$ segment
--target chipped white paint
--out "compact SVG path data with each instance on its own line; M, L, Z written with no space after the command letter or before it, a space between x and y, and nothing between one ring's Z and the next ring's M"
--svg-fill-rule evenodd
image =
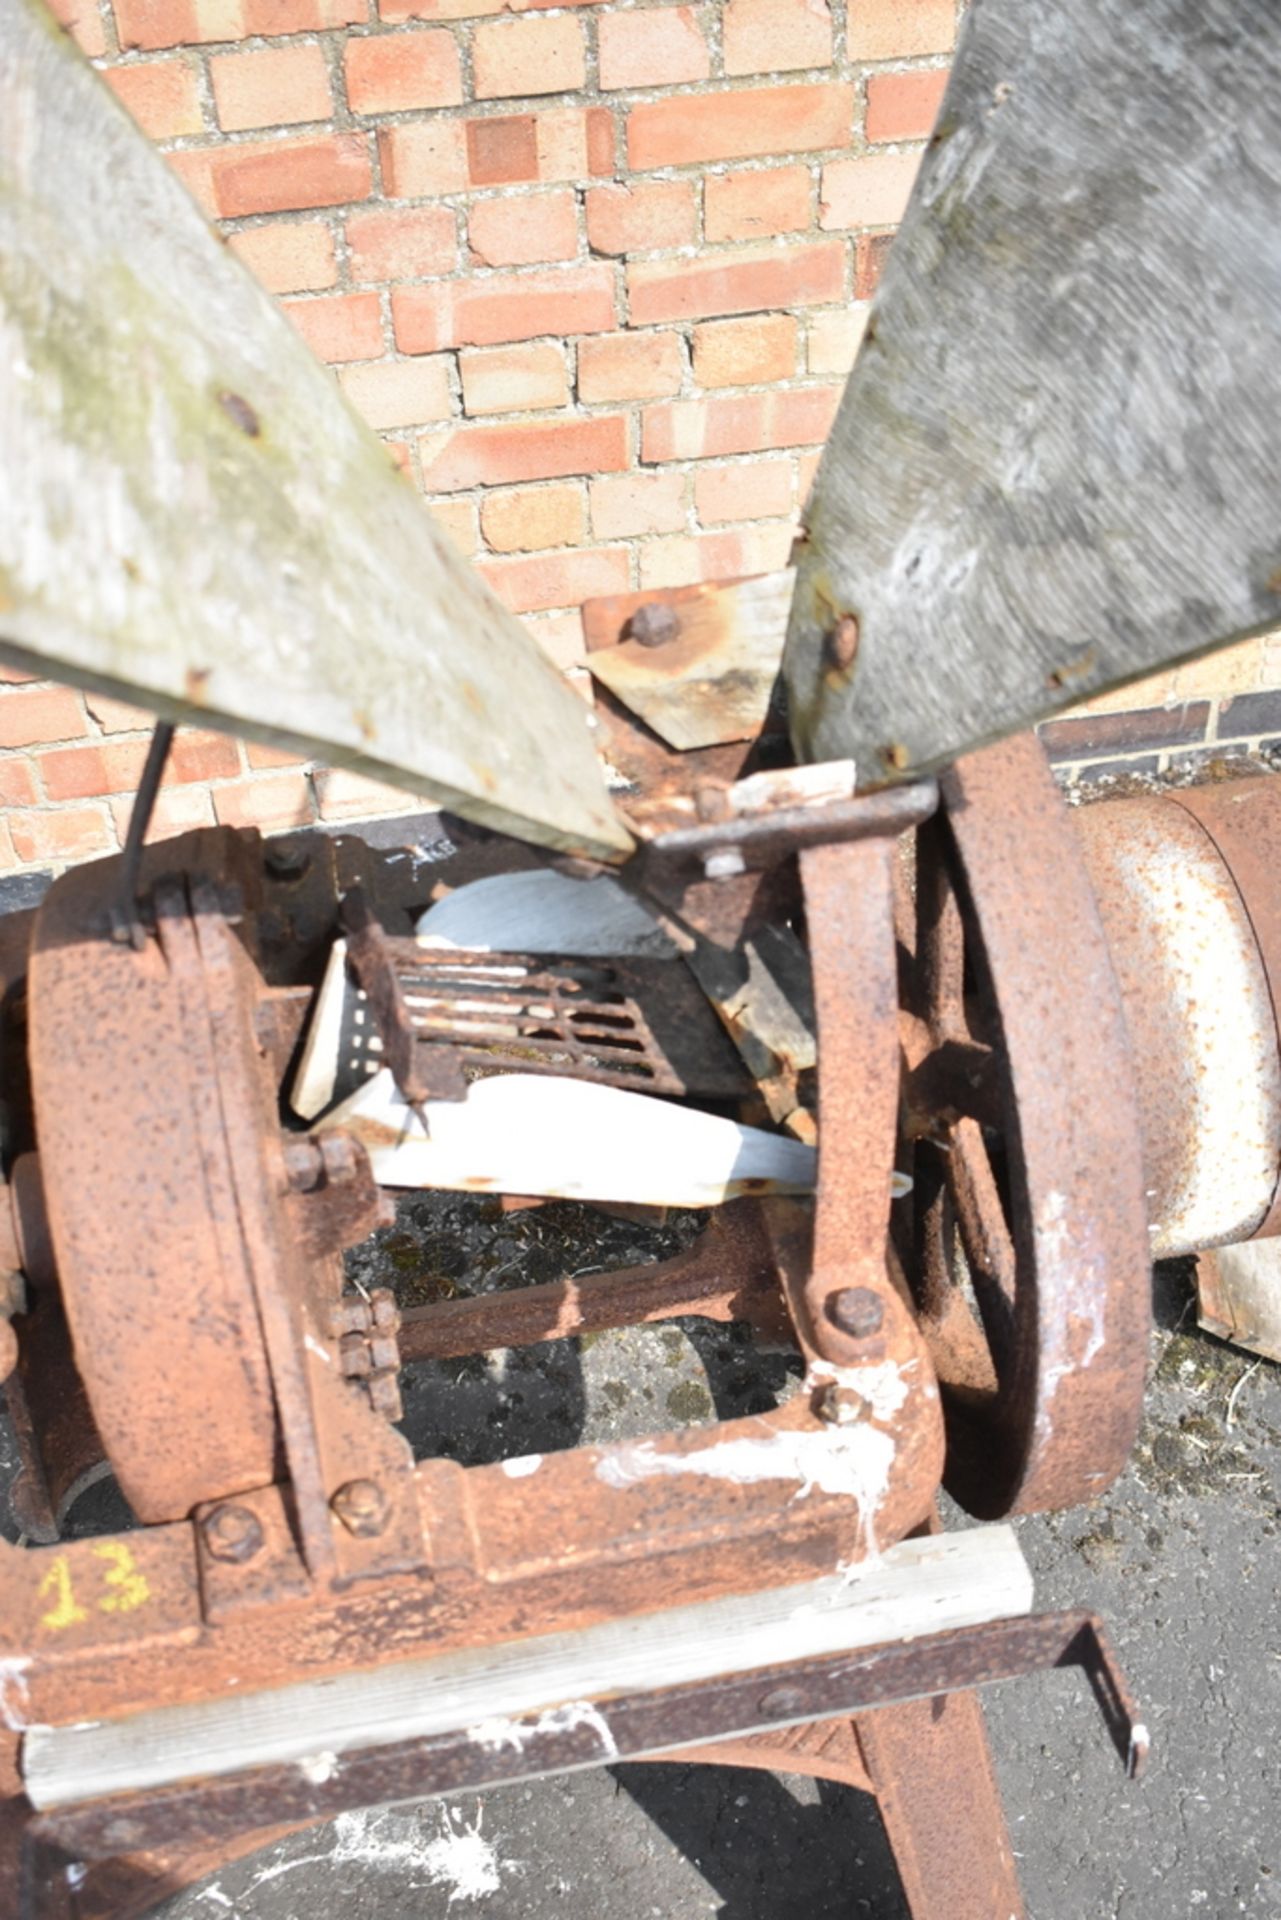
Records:
M302 1757L297 1763L300 1771L310 1784L320 1786L328 1783L339 1773L341 1764L338 1756L335 1752L326 1750Z
M817 1150L796 1140L643 1094L577 1080L526 1074L498 1074L470 1084L465 1100L427 1102L428 1135L396 1090L390 1071L385 1068L325 1116L320 1126L345 1130L366 1146L376 1180L384 1186L517 1193L561 1198L697 1207L715 1205L743 1194L811 1192L816 1174Z
M609 957L626 956L669 958L677 953L672 942L642 905L607 875L578 881L549 867L489 876L457 888L427 909L415 924L418 943L427 948L487 952Z
M817 1358L810 1362L805 1383L807 1388L832 1384L854 1391L867 1403L876 1419L889 1422L900 1410L907 1400L910 1388L903 1376L917 1369L918 1361L913 1359L900 1364L890 1360L845 1368Z
M218 1906L222 1911L235 1912L235 1904L219 1885L215 1883L199 1892L196 1896L197 1900L207 1901Z
M86 1863L73 1861L68 1864L65 1870L65 1878L68 1884L73 1890L77 1890L82 1886L88 1875L88 1867Z
M493 1716L466 1730L468 1738L487 1752L496 1753L508 1748L520 1755L531 1742L542 1736L574 1731L581 1726L589 1726L599 1739L603 1757L613 1759L618 1757L617 1743L605 1717L590 1701L574 1701L542 1712L535 1720Z
M1084 1281L1100 1270L1102 1255L1097 1250L1095 1225L1084 1213L1070 1218L1068 1199L1054 1188L1045 1195L1033 1223L1038 1259L1048 1270L1081 1274L1083 1283L1073 1289L1068 1312L1058 1326L1043 1330L1044 1348L1041 1357L1042 1392L1035 1419L1036 1436L1044 1444L1052 1438L1054 1403L1061 1381L1088 1366L1102 1349L1106 1339L1105 1306L1102 1291Z
M740 1438L685 1452L659 1450L652 1441L617 1448L602 1456L596 1469L598 1479L619 1490L658 1476L702 1475L739 1484L752 1484L773 1480L799 1481L796 1498L803 1498L816 1488L825 1493L853 1498L857 1504L862 1537L869 1555L877 1552L876 1517L886 1492L896 1453L895 1438L866 1421L845 1427L826 1427L817 1431L780 1430L764 1440Z
M307 1351L326 1365L332 1365L332 1354L308 1331L304 1336L304 1345Z
M536 1473L543 1461L543 1456L536 1453L506 1460L501 1463L502 1472L509 1478L518 1479L528 1477Z
M31 1664L30 1658L21 1657L0 1658L0 1720L11 1731L17 1732L26 1730L28 1726L29 1697L25 1675Z
M429 1884L448 1889L448 1905L460 1900L480 1900L501 1890L500 1862L496 1848L482 1835L483 1807L477 1807L475 1825L469 1825L456 1808L437 1807L438 1831L430 1838L425 1827L426 1814L402 1813L392 1810L351 1812L339 1815L334 1824L334 1844L330 1859L336 1865L354 1861L377 1872L419 1875Z

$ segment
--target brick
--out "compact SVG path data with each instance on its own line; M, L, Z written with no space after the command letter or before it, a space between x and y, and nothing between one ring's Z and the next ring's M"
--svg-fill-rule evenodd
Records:
M220 216L215 181L214 163L215 153L211 150L169 150L163 153L165 164L186 189L207 219L216 221Z
M955 0L851 0L846 32L848 56L853 60L877 60L898 59L950 50L955 39Z
M820 194L820 226L826 230L897 225L905 212L922 155L920 151L884 153L861 156L824 165Z
M808 167L798 166L745 170L709 175L706 180L704 222L706 239L713 242L740 240L804 230L809 227L812 178Z
M301 300L286 300L282 303L285 314L317 357L330 363L375 359L384 352L380 303L375 293L333 295Z
M667 331L610 334L581 341L578 347L578 391L580 400L592 404L658 398L679 392L684 376L683 352L679 334Z
M1218 731L1219 739L1252 737L1263 734L1273 734L1281 729L1281 690L1270 689L1238 694L1222 701ZM1210 664L1221 665L1222 656L1218 656ZM1227 677L1225 673L1222 690L1226 691Z
M621 415L600 415L588 419L570 418L560 422L542 421L494 426L468 426L424 438L420 444L425 489L430 492L457 492L481 485L488 486L624 470L628 464L627 420Z
M724 70L729 75L751 75L830 65L833 49L832 18L826 0L726 0L723 23Z
M701 467L694 473L694 494L697 517L704 526L788 515L792 510L792 464L785 460L759 460L735 465Z
M1275 672L1275 663L1268 660L1256 641L1249 640L1218 650L1209 656L1186 662L1173 670L1171 691L1180 698L1246 693L1262 686L1277 686L1281 681ZM1130 704L1139 706L1158 703L1164 693L1151 700L1142 697L1140 690L1145 683L1131 684L1123 691L1135 695Z
M0 760L0 807L7 808L38 805L39 799L30 760L24 755Z
M365 200L372 191L372 174L367 138L363 134L341 133L305 139L238 144L194 156L208 165L215 207L220 217L299 210Z
M474 502L463 500L439 500L430 506L430 516L435 525L447 534L452 544L466 557L474 556L479 548L479 531L477 507Z
M219 124L225 132L328 119L334 109L323 49L312 43L211 57L209 69Z
M414 279L451 272L458 263L456 217L452 209L434 206L409 210L381 209L348 217L345 229L352 279L359 284Z
M259 741L245 741L245 759L251 770L272 769L303 766L307 764L306 756L301 755L291 749L284 749Z
M786 564L793 539L790 524L781 523L769 528L752 528L739 532L723 531L695 536L684 536L647 542L640 550L640 585L646 589L666 588L774 570Z
M473 203L468 214L468 241L474 259L487 266L513 266L569 260L577 254L579 245L575 197L568 188L546 192L486 199Z
M797 497L803 509L807 502L822 456L820 451L811 453L802 452L797 455Z
M41 677L38 673L29 672L18 668L9 663L0 661L0 685L25 685L37 680Z
M0 693L0 748L20 747L81 737L87 734L88 728L79 696L72 690L60 687L27 689L22 687Z
M314 818L308 776L299 770L261 773L216 788L213 797L216 816L220 825L236 827L255 827L268 833L311 823Z
M837 385L740 396L714 395L705 400L678 401L646 407L642 417L642 461L649 464L724 456L789 447L821 444L826 440L842 389Z
M590 509L593 534L605 540L677 532L686 525L685 476L678 472L631 473L594 479L589 486Z
M843 83L818 83L747 89L694 96L683 95L635 105L627 115L627 151L630 165L634 170L847 147L854 114L853 88Z
M396 289L392 295L393 322L397 346L406 353L430 352L462 345L495 345L546 335L582 334L612 330L616 324L613 275L603 264L501 275L472 282L450 282L431 287Z
M562 673L581 665L585 657L585 651L581 612L577 609L559 613L526 616L523 623L537 643Z
M215 820L212 798L207 790L196 788L161 789L148 822L147 837L149 842L162 840L199 828L214 826ZM135 795L130 794L114 796L109 803L117 837L123 844L135 802Z
M79 860L114 850L116 843L106 811L97 807L71 807L44 811L14 812L7 817L14 853L25 865Z
M507 14L513 11L541 11L553 6L593 6L603 4L603 0L522 0L520 7L513 7L512 0L379 0L379 16L385 23L418 18L448 20Z
M145 134L154 141L202 132L204 124L195 68L184 58L173 58L105 70L102 76Z
M344 52L344 71L348 103L355 114L368 114L457 105L463 98L461 65L458 46L450 32L430 29L409 29L393 34L349 38Z
M926 138L932 131L948 78L947 69L871 74L868 79L865 129L868 142L895 141Z
M1203 741L1210 713L1209 702L1202 699L1173 706L1116 713L1094 713L1045 723L1037 730L1051 759L1073 759L1101 752L1118 752L1128 749L1155 749Z
M586 63L582 24L569 13L548 17L531 17L487 23L476 28L473 38L473 68L475 97L480 100L576 91L586 83Z
M502 554L580 545L586 532L582 486L575 484L555 484L541 487L501 489L487 495L481 503L480 519L485 541L491 550Z
M864 301L869 300L879 283L894 237L892 233L860 236L856 243L853 298Z
M468 186L469 176L464 122L456 120L438 120L378 129L379 156L385 194L390 199L419 199L460 192Z
M318 811L322 820L358 819L405 812L421 812L424 804L422 797L399 790L347 769L316 769L313 776Z
M112 0L121 48L155 50L175 46L323 31L364 21L368 0Z
M632 263L626 268L630 318L634 326L681 319L710 317L831 302L843 297L845 276L845 250L838 241L820 241L807 244L746 248L696 257L689 260Z
M796 373L797 321L789 314L773 314L709 323L693 329L693 368L695 384L704 388L749 385L787 380Z
M556 342L526 346L509 346L463 352L459 359L465 412L470 415L507 413L515 411L557 408L567 404L570 396L564 349Z
M50 0L50 9L57 20L72 36L80 50L90 59L106 53L106 38L102 20L94 0Z
M585 203L588 243L595 252L613 255L693 245L697 236L697 210L694 183L688 179L604 185L587 190Z
M90 717L105 734L113 734L128 731L150 731L156 722L154 714L98 692L88 691L83 695Z
M229 246L269 293L282 293L324 290L336 284L337 274L333 237L329 229L319 222L275 221L230 235Z
M348 398L371 427L378 430L433 423L450 417L454 409L446 357L386 362L345 368L340 378Z
M565 182L613 172L614 160L613 117L608 109L557 108L530 114L473 119L465 123L469 178L471 186Z
M136 790L150 744L146 740L116 741L49 751L39 756L40 771L46 794L51 801L80 800ZM179 729L175 734L165 771L165 784L178 786L232 776L241 771L237 743L227 735L197 730Z
M580 606L586 598L625 592L630 585L630 557L626 547L598 549L567 549L554 553L477 562L479 572L510 611L517 614L553 608Z
M813 314L809 320L806 347L806 363L808 372L813 375L846 375L853 364L867 324L868 310L865 304Z
M710 58L706 38L694 8L687 6L665 6L603 12L598 21L599 81L603 90L660 86L705 80L710 75Z

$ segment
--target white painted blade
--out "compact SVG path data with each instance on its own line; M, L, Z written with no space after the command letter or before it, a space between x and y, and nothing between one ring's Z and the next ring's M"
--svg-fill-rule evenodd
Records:
M583 1081L525 1074L498 1075L472 1083L463 1102L429 1102L426 1108L430 1138L396 1090L390 1072L385 1069L325 1117L320 1130L343 1128L366 1146L377 1182L392 1187L516 1193L553 1198L693 1207L712 1206L745 1194L809 1192L816 1177L816 1150L798 1141L644 1095Z
M476 820L528 839L618 858L632 847L595 755L585 705L454 548L272 300L210 230L185 190L38 0L0 0L0 654L36 671L111 692L172 718L275 741L425 794Z
M999 1525L902 1541L852 1578L841 1576L612 1621L594 1627L427 1659L393 1661L370 1673L342 1673L316 1682L193 1705L163 1708L102 1724L28 1729L23 1744L23 1787L35 1807L66 1806L112 1794L159 1788L194 1775L222 1777L255 1767L293 1763L334 1778L346 1753L465 1729L480 1749L519 1748L540 1730L535 1715L578 1712L600 1733L602 1763L616 1756L609 1725L609 1696L654 1686L673 1687L774 1665L1025 1615L1033 1603L1032 1577L1011 1527Z
M489 876L460 887L429 907L415 924L418 943L426 947L491 952L599 957L629 956L662 959L675 957L678 949L641 905L608 875L584 881L565 876L549 867Z

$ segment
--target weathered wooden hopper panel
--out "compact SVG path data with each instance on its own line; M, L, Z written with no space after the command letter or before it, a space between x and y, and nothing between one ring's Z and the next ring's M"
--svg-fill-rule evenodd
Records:
M207 227L188 195L36 0L0 0L0 654L66 679L120 694L173 718L229 728L351 766L440 800L467 816L538 841L617 856L630 845L596 761L583 704L435 527L412 490L277 309Z
M1105 688L1281 621L1281 520L1276 492L1281 423L1281 17L1273 0L1075 0L1068 6L975 0L937 125L813 491L785 659L795 739L805 758L856 757L861 783L930 767ZM824 640L843 614L857 619L857 651L848 622L834 646Z

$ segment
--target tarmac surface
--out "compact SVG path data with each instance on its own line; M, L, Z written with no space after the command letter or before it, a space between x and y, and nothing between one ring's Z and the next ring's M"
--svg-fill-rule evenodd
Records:
M1087 1509L1017 1523L1042 1608L1085 1605L1103 1613L1155 1743L1147 1779L1127 1782L1084 1682L1065 1672L1006 1683L985 1695L990 1732L1031 1920L1213 1920L1281 1915L1281 1609L1276 1568L1281 1461L1281 1372L1196 1331L1189 1268L1177 1263L1157 1272L1148 1410L1136 1454L1119 1484ZM728 1769L630 1764L339 1820L224 1869L164 1907L165 1920L670 1920L900 1919L907 1913L872 1800L831 1784ZM636 1434L755 1410L796 1388L799 1360L754 1349L744 1330L689 1322L410 1370L406 1425L418 1453L449 1453L466 1463ZM400 1220L357 1265L416 1300L666 1256L693 1230L688 1216L653 1234L568 1206L498 1218L482 1202L423 1195L402 1202ZM120 1524L109 1490L95 1489L76 1516L78 1531Z

